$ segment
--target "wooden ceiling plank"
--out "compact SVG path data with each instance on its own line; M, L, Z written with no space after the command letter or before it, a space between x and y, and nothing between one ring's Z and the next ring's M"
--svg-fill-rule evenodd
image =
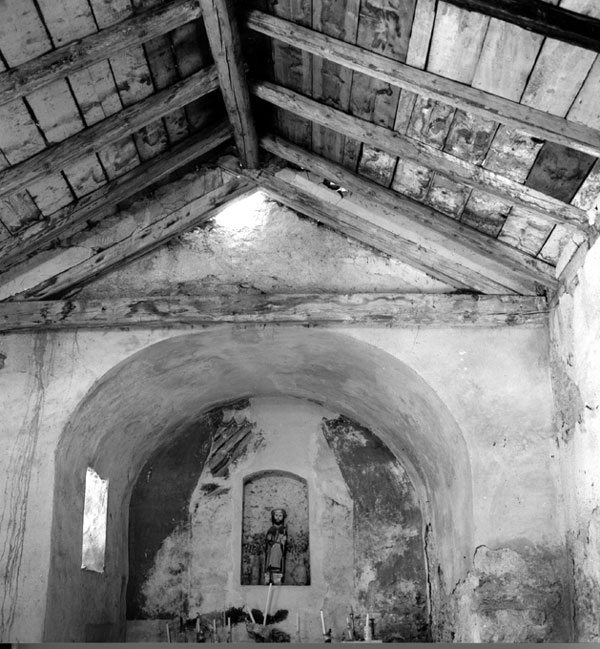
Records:
M199 16L200 12L196 0L174 0L92 34L21 64L0 74L0 105L6 104L18 97L26 95L50 83L116 54L118 52L140 44L158 35L163 34ZM20 4L24 0L17 0Z
M172 191L161 197L159 203L154 210L132 208L131 212L122 212L118 218L118 227L109 223L97 233L93 231L76 243L76 253L70 262L69 252L71 248L59 252L62 257L52 264L41 265L33 276L19 275L20 267L14 267L0 286L0 299L18 298L25 299L44 299L64 292L89 281L107 270L122 265L147 253L174 237L202 223L216 214L221 207L251 190L253 185L243 180L233 178L224 183L219 169L208 169L199 176L197 180L206 180L206 190L201 195L182 206L180 197Z
M600 133L596 130L530 106L519 104L510 100L425 71L419 70L297 25L257 11L250 11L247 21L248 28L287 43L292 43L305 50L392 84L449 104L485 118L497 121L522 130L541 139L554 141L600 158Z
M181 78L185 78L211 64L212 58L205 30L202 21L199 19L181 26L171 33L171 37L176 64ZM222 112L222 98L215 95L204 96L188 104L184 109L191 132L202 128Z
M314 55L312 59L312 95L315 99L343 110L348 110L351 96L353 70L318 56ZM329 0L312 0L312 25L316 30L349 43L356 43L360 0L343 0L337 12L332 12ZM320 125L312 125L312 150L342 164L346 147L346 138L341 134Z
M492 194L526 208L553 223L567 224L571 227L585 230L588 226L585 212L547 196L495 173L450 155L388 129L325 106L298 94L267 82L257 82L252 85L251 91L260 98L301 116L330 127L360 141L366 142L389 153L400 156L433 169L455 181L477 189L483 189Z
M495 266L501 271L507 272L507 268L515 275L527 280L531 283L532 279L547 286L554 286L555 281L551 274L551 267L488 237L436 212L425 206L405 198L392 191L384 189L342 167L292 145L276 137L266 136L261 139L261 145L270 152L301 167L310 169L347 189L368 202L381 207L389 212L408 229L418 228L420 232L456 251L462 248L464 257L481 257L481 263L488 266L488 272Z
M472 86L516 102L519 102L544 40L542 36L528 32L514 25L491 18L472 82ZM519 182L525 181L542 142L535 143L523 133L501 125L496 132L483 164L487 168ZM474 189L461 217L461 221L479 228L494 236L499 234L512 207L508 202Z
M68 84L66 79L61 78L51 83L31 92L26 99L35 116L36 124L43 130L46 141L50 144L61 141L86 127L72 91L74 85L78 84L80 80L71 80ZM48 0L39 0L38 5L50 36L54 45L59 46L71 40L78 39L98 31L88 2L83 3L79 0L64 0L59 3ZM80 197L96 189L106 181L105 173L96 155L92 153L79 159L76 164L67 166L64 170L65 176L76 197ZM56 202L49 205L51 211L56 210Z
M68 235L85 226L86 221L97 221L110 214L116 205L160 180L177 169L210 152L231 138L231 128L226 122L198 133L152 160L142 164L126 174L112 181L80 200L53 214L45 221L34 224L10 240L0 244L0 271L4 271L12 265L19 263L32 254L39 251L60 236Z
M0 38L2 54L9 66L17 66L31 59L38 57L52 48L52 44L47 34L40 16L35 5L32 0L3 0L0 4Z
M424 69L427 61L436 13L436 0L417 0L415 7L415 12L405 64L414 68ZM405 133L410 121L417 95L409 89L401 89L394 125L394 130Z
M239 32L234 15L226 0L199 0L207 35L219 77L220 88L229 119L233 129L234 138L242 163L249 168L257 168L259 163L259 151L257 135L250 103L250 96L244 66Z
M542 0L493 0L445 0L446 3L471 11L476 12L508 22L530 31L583 48L600 52L600 20L571 11L560 7L556 7Z
M79 300L12 301L0 304L0 331L5 332L57 329L64 330L140 326L144 327L199 326L221 323L255 324L399 327L482 327L547 326L549 309L545 298L532 296L440 294L359 293L345 294L253 294L223 296L154 296L146 298L115 298L108 300Z
M89 126L97 123L121 110L123 106L116 87L112 70L109 61L105 60L95 64L70 76L71 87L86 125ZM109 180L113 179L129 171L141 162L131 135L117 142L104 148L96 153Z
M146 41L143 45L154 85L157 90L161 90L180 80L180 76L178 71L173 50L173 44L169 33L164 33ZM164 123L168 138L169 144L174 145L189 134L189 127L184 109L178 109L163 118ZM155 7L161 5L161 0L132 0L132 5L136 14Z
M93 152L115 142L175 109L183 106L197 98L218 89L218 81L215 67L211 66L180 82L143 100L88 128L18 164L0 173L0 195L6 195L26 186L47 174L62 168L82 155Z

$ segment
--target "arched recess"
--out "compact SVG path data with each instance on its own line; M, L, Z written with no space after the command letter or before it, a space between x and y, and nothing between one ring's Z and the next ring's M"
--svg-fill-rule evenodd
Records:
M44 641L123 640L125 627L125 597L128 571L127 554L128 507L132 488L145 462L159 446L187 431L207 409L226 402L254 396L284 395L316 401L372 429L401 461L415 486L429 531L427 540L435 616L436 598L464 575L465 561L471 550L472 520L471 472L466 445L458 426L442 401L414 370L382 350L339 333L300 328L239 329L222 327L170 338L139 351L106 373L82 400L64 430L57 449L51 558ZM110 480L106 569L103 575L80 570L80 564L84 479L88 465Z

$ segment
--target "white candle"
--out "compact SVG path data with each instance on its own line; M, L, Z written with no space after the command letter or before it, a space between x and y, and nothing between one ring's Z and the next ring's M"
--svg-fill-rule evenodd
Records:
M196 632L199 632L200 630L200 622L199 615L196 619Z
M167 642L169 643L171 642L170 633L170 628L168 623L166 624L166 628Z
M300 627L300 622L299 613L297 613L296 618L296 633L299 633Z
M321 620L322 626L322 632L324 636L326 634L326 630L324 616L323 610L321 610L320 613Z
M267 625L267 618L269 607L271 594L272 584L273 586L272 582L269 586L265 608L264 614L263 625Z
M369 641L372 639L371 635L371 631L369 618L369 614L367 612L366 616L365 625L365 630L364 637L365 641Z
M216 642L217 642L217 636L216 623L216 619L213 619L213 637L214 635L213 641Z

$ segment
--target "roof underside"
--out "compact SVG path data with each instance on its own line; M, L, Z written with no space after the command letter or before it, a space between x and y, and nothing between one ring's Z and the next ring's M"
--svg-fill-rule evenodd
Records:
M595 238L600 180L600 61L588 34L598 34L600 4L595 0L552 0L545 5L559 13L537 13L536 34L517 11L517 0L277 0L255 0L252 7L217 0L4 0L0 5L0 287L21 269L41 268L40 285L3 299L45 299L59 296L109 268L187 230L226 202L258 185L295 210L412 265L457 290L487 293L540 294L557 289L557 277L579 245ZM72 281L57 281L46 248L70 246L73 237L110 221L116 234L120 215L136 196L169 182L198 163L202 203L193 195L199 214L149 226L153 235L140 237ZM234 141L242 164L222 155ZM491 6L508 11L503 20L488 13ZM551 31L552 24L566 24L574 18L574 28Z

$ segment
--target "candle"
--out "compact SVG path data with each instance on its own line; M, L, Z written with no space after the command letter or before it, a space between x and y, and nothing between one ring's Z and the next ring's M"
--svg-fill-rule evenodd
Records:
M268 590L267 597L264 614L263 625L267 625L267 617L269 608L271 593L272 586L273 584L271 583Z
M364 637L365 641L369 641L372 639L371 635L371 631L369 619L369 615L367 612L366 616L365 625L365 630Z
M197 616L196 621L196 632L198 633L200 630L200 621L199 616Z
M216 623L216 619L217 618L213 619L213 641L216 642L217 642L217 636Z
M322 632L324 636L326 634L326 630L324 617L323 610L321 610L320 613L321 620L322 626Z
M166 628L167 642L170 643L171 641L170 632L170 628L168 623L166 624Z
M300 627L300 622L299 613L297 613L296 618L296 633L299 633Z
M247 604L246 606L246 610L250 618L252 623L254 624L256 623L253 615L251 610Z

